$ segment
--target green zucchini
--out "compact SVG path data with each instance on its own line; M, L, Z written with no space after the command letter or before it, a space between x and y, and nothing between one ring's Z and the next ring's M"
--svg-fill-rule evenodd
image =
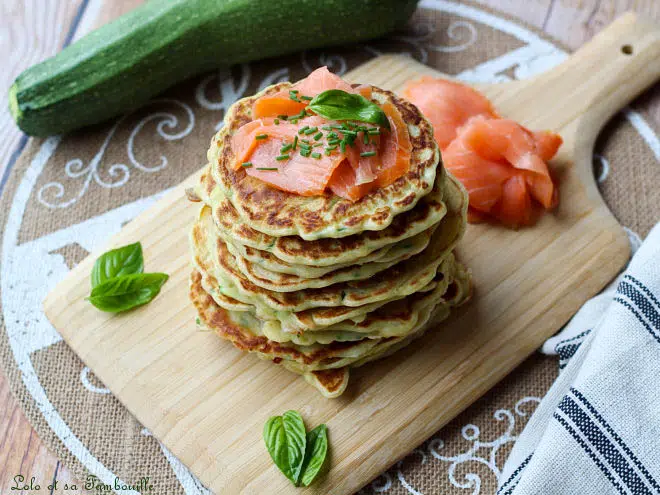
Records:
M28 69L19 76L9 90L10 111L18 126L29 135L44 136L63 133L105 120L135 108L157 94L188 77L222 66L275 56L300 50L354 42L380 36L404 24L416 9L416 0L152 0L129 13L89 34L51 58Z

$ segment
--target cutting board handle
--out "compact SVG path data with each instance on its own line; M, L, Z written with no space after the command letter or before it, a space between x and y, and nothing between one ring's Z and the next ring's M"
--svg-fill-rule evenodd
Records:
M660 78L660 27L632 13L626 13L599 33L564 62L553 69L538 76L532 85L521 88L518 103L541 109L543 122L555 129L565 129L573 124L581 126L580 133L586 133L583 138L594 139L602 126L611 116L633 100L638 95Z

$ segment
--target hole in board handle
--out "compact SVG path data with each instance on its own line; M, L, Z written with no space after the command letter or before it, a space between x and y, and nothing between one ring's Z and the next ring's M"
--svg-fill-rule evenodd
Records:
M633 49L632 45L626 44L621 47L621 52L626 55L632 55L633 53Z

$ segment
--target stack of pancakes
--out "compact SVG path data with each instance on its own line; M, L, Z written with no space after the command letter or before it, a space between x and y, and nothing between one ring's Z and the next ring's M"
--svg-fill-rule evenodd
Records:
M199 323L243 350L253 352L303 376L327 397L336 397L346 389L349 370L398 350L449 315L451 308L465 302L470 293L470 275L452 253L466 226L467 194L459 182L443 169L431 126L416 107L387 91L373 88L372 99L380 102L391 101L399 110L408 126L413 149L410 170L389 186L374 191L354 202L330 194L308 197L280 191L232 166L236 160L231 148L231 136L250 119L252 104L257 97L291 87L283 82L236 103L228 112L222 129L214 138L208 154L209 162L189 199L203 203L190 235L194 263L189 293L199 315Z

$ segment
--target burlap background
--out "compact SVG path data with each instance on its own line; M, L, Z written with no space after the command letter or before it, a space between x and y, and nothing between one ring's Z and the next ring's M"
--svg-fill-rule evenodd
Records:
M492 18L483 9L458 12L420 10L407 32L368 44L299 54L233 68L188 81L126 118L57 140L32 140L16 164L4 193L0 212L3 228L2 330L0 334L0 356L13 391L40 436L78 477L105 470L131 484L149 475L158 494L206 493L203 488L116 400L52 330L39 311L42 294L103 240L90 237L85 224L107 225L107 235L144 208L153 195L179 182L204 163L207 145L226 108L235 99L281 79L297 79L316 66L326 64L341 73L382 52L405 52L442 71L470 79L490 80L520 77L561 60L561 47L521 40L513 33L493 28ZM557 374L555 359L535 355L485 396L418 449L361 491L365 493L407 494L494 493L498 475L514 439ZM643 237L660 217L660 166L649 142L657 138L644 117L644 110L658 100L657 91L639 100L631 119L621 115L611 121L598 143L594 162L603 195L621 223ZM57 146L42 170L37 167L40 151ZM507 55L528 44L533 56L507 59ZM535 34L535 29L510 20L515 29ZM492 70L491 60L502 60L501 69ZM635 128L630 121L642 118ZM117 210L128 203L130 210Z

